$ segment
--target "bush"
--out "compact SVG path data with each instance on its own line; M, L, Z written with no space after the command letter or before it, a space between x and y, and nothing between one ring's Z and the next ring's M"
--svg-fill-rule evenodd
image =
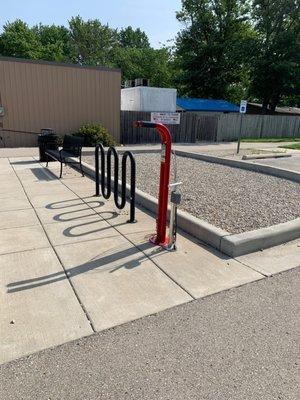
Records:
M103 146L107 147L114 146L116 143L111 134L100 124L85 124L73 135L77 136L84 137L84 146L88 147L92 147L100 143L102 143Z

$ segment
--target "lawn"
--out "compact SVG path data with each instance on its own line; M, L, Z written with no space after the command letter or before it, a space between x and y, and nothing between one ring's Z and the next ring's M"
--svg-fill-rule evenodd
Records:
M300 137L280 137L282 138L274 137L270 137L268 138L244 138L240 140L243 142L251 142L255 143L255 142L259 143L263 143L274 142L274 143L281 142L300 142Z
M291 149L300 150L300 143L296 143L294 144L286 145L278 146L281 148Z

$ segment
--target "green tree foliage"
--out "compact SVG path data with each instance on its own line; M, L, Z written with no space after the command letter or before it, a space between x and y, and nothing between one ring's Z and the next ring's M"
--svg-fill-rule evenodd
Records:
M111 28L107 25L102 25L98 19L85 21L79 16L73 18L69 22L69 26L71 39L71 43L73 55L73 61L79 63L86 65L92 65L113 66L114 51L118 45L118 35L116 30Z
M254 23L254 27L257 33L257 39L255 49L255 56L252 60L251 67L252 72L251 76L250 93L263 103L263 112L266 112L268 107L273 111L281 99L286 103L287 97L292 99L292 103L299 103L300 83L300 4L299 0L279 0L275 1L259 0L254 0L252 14Z
M70 34L68 29L63 26L59 26L53 25L49 26L40 24L40 25L35 26L32 30L40 44L41 50L41 58L44 60L60 62L66 62L70 61L71 57L71 53Z
M14 22L5 24L3 28L3 32L0 37L0 55L7 56L30 59L41 59L41 45L34 31L28 27L26 23L18 19Z
M140 77L149 79L151 86L168 87L171 82L171 76L169 66L169 54L168 50L164 48L160 49L154 49L150 47L145 49L131 48L120 48L116 50L115 57L115 65L121 69L124 80L134 79Z
M184 23L185 27L178 35L176 45L177 49L176 54L178 67L180 71L178 82L183 93L193 97L226 98L231 97L244 90L243 86L247 81L248 71L244 64L246 43L250 41L252 35L250 26L247 22L247 5L244 1L228 0L182 0L182 9L177 15L178 20Z
M0 54L8 56L63 62L78 63L84 65L104 66L121 68L123 73L123 81L142 77L150 79L152 85L163 86L169 86L171 79L169 53L167 48L153 49L145 32L139 29L135 30L129 26L118 31L102 24L98 19L84 21L79 15L69 20L69 28L53 25L37 25L32 28L20 20L5 25L3 33L0 37Z
M123 80L139 78L149 78L152 86L176 86L181 95L196 97L223 98L238 102L243 97L263 103L264 112L268 109L274 110L277 104L299 106L300 100L300 0L182 0L182 9L177 14L178 20L182 22L183 28L179 33L173 48L153 49L145 32L128 26L119 31L101 23L98 19L84 21L80 16L71 18L68 27L52 25L37 25L31 28L25 22L18 20L5 24L0 35L0 54L5 56L104 66L122 68Z
M141 31L138 27L135 31L131 26L126 27L128 28L124 28L120 30L119 35L119 40L121 47L126 48L146 49L150 49L150 45L149 40L145 32Z
M300 4L299 0L182 0L182 10L177 14L177 18L186 25L178 35L176 45L176 64L178 71L178 87L184 95L199 97L226 98L237 102L243 96L263 103L263 113L269 108L273 111L278 104L299 105L300 79L300 68L299 64L300 52L300 16L299 12Z

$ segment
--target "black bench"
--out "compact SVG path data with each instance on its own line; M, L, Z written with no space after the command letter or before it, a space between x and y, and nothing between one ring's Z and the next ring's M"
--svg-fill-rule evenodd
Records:
M67 165L68 164L79 164L82 175L83 177L84 175L81 162L81 154L84 141L84 138L76 136L65 135L63 140L63 144L62 149L45 149L45 153L47 156L60 162L61 166L60 171L60 179L62 176L62 172L63 164ZM71 158L78 158L78 161L75 161ZM48 168L48 159L46 165Z

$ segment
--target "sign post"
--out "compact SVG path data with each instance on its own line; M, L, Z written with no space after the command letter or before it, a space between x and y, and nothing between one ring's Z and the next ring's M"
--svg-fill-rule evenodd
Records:
M241 100L240 105L239 114L240 112L240 124L238 137L237 154L239 154L240 149L240 145L241 137L242 127L243 115L246 113L247 109L247 101L245 100Z

